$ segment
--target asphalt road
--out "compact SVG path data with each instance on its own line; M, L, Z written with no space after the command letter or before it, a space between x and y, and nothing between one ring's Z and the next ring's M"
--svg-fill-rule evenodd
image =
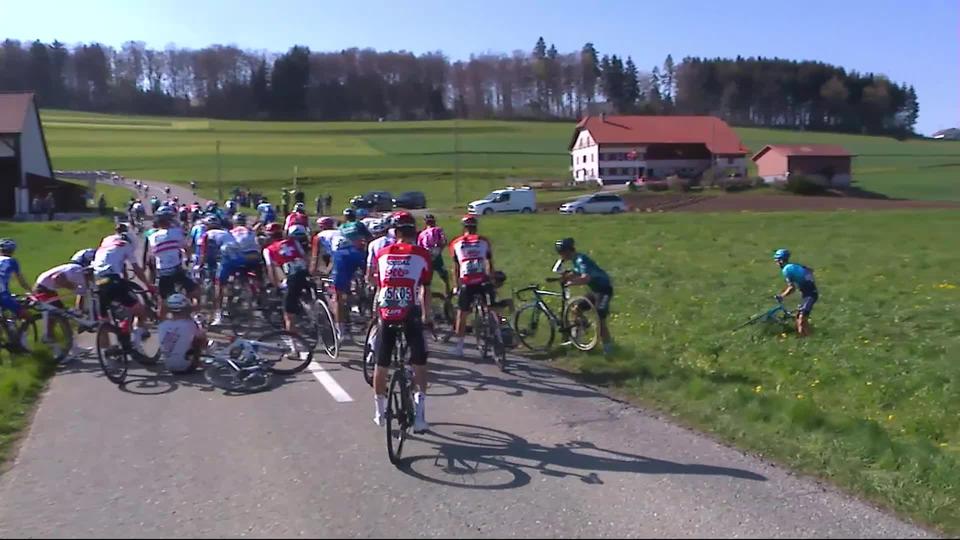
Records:
M469 348L465 359L450 358L445 347L433 352L427 414L433 430L406 443L404 466L396 469L387 459L384 430L373 425L373 394L362 378L357 347L347 347L338 361L318 357L311 370L279 381L267 392L236 397L210 387L199 374L180 378L134 366L125 385L118 388L103 376L93 355L77 360L53 379L12 467L0 477L0 537L594 537L922 537L930 534L829 488L719 444L576 382L540 362L512 358L512 369L506 375Z

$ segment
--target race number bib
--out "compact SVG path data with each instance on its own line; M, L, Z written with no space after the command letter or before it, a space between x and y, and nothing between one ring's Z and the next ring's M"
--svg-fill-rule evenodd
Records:
M413 303L414 297L412 288L403 286L390 286L380 289L379 307L384 309L399 308L407 308Z
M463 275L469 275L484 274L486 270L484 262L482 259L471 259L467 260L463 266Z
M282 266L283 271L288 275L307 270L305 262L301 259L297 259L286 263L285 262Z

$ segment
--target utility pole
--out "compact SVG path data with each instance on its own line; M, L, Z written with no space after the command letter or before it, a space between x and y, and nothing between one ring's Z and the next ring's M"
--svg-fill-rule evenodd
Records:
M293 188L296 192L297 189L298 177L298 166L296 165L293 167L294 171L293 184Z
M224 200L222 185L222 174L221 153L220 149L221 145L221 141L217 139L216 144L216 167L217 171L216 174L217 178L218 198L220 202Z
M455 118L453 125L454 147L454 175L455 184L454 188L455 196L455 203L459 203L460 199L460 175L459 152L458 118Z

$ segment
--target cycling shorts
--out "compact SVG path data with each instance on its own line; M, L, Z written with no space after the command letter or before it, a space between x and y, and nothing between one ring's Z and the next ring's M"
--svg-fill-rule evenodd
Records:
M307 271L301 270L288 276L286 280L287 286L284 298L284 312L290 314L299 314L301 310L300 303L301 298L309 283Z
M798 311L805 316L809 316L811 313L815 303L818 301L819 295L817 291L813 291L812 293L803 295L802 300L798 308Z
M447 278L448 274L444 264L444 260L442 254L437 254L433 259L432 263L432 267L435 273L441 277L445 281Z
M458 309L461 311L469 311L480 296L485 295L487 300L487 305L493 305L496 298L495 289L492 283L488 281L480 284L466 285L461 285L458 296Z
M23 307L17 299L9 292L0 293L0 308L11 312L16 315L19 315Z
M188 294L193 292L196 289L197 285L193 280L188 277L183 269L179 269L169 274L159 276L158 281L158 292L163 300L175 292L177 285L181 286Z
M589 292L586 296L596 307L598 315L600 319L606 319L609 314L610 304L613 294L613 287L606 287L596 291Z
M402 331L404 334L409 352L410 363L414 365L425 365L427 361L427 350L421 318L420 308L412 308L404 323L387 323L378 320L378 328L375 342L376 360L377 365L385 368L391 365L393 352L396 342L396 333Z
M97 279L98 293L100 305L100 315L105 317L108 313L108 309L112 304L117 303L125 307L130 308L139 304L139 299L133 291L131 286L131 282L117 275L113 274L108 276L102 277Z

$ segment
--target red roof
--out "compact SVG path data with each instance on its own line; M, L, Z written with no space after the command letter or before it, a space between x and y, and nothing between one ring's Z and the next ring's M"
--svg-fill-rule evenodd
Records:
M597 144L620 144L629 145L652 144L690 144L703 143L712 154L745 154L749 151L742 143L734 131L721 119L710 116L615 116L609 115L604 118L597 116L587 116L578 123L569 147L571 150L580 132L586 128Z
M782 155L790 157L803 156L826 157L852 157L853 155L840 145L818 144L795 144L793 145L767 145L752 157L753 162L757 160L769 151L774 151Z
M27 111L33 102L34 94L30 93L10 93L8 94L0 93L0 133L21 133L24 129Z

